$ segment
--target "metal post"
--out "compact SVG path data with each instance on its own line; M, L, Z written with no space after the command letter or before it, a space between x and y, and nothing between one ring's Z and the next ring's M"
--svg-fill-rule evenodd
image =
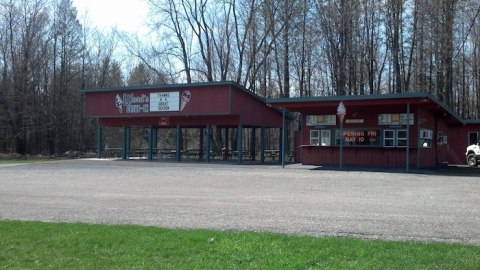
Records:
M242 163L243 155L243 126L240 122L238 125L237 134L238 132L237 139L237 159L239 163Z
M417 107L417 142L416 159L417 157L416 164L417 162L416 166L418 170L420 167L421 161L420 163L421 157L421 151L422 147L420 139L420 124L421 126L420 117L420 110L418 104Z
M131 146L131 127L129 126L127 126L127 134L126 132L127 137L125 138L127 138L126 145L126 157L128 160L130 156Z
M221 154L223 154L223 158L224 160L228 160L229 152L229 128L225 128L225 136L224 141L225 139L224 152Z
M407 138L406 149L406 172L410 171L409 170L409 165L410 157L409 159L410 149L410 134L409 130L410 126L410 103L408 103L407 106L407 122L406 126L407 126L406 134Z
M343 168L343 143L344 139L343 132L343 121L341 121L340 126L340 162L339 167L341 171Z
M199 131L199 160L203 160L204 146L204 129L202 126Z
M340 123L340 154L339 166L341 171L343 168L343 143L344 139L343 128L343 121L347 111L343 101L341 101L338 106L337 109L337 116L339 117Z
M210 139L211 135L211 127L207 125L206 130L207 131L206 138L206 156L205 160L206 162L210 162L210 153L211 143Z
M99 125L101 124L97 123L97 157L99 160L102 156L103 142L103 128Z
M282 168L286 167L285 166L285 152L286 128L285 111L285 107L283 107L282 110L282 145L281 154Z
M156 153L158 159L158 151L157 147L158 139L158 128L154 127L153 132L153 149L154 153Z
M180 152L181 146L181 132L182 134L181 130L180 125L177 124L176 131L176 153L175 157L176 161L181 161L181 150Z
M127 151L128 143L127 145L128 135L128 130L127 126L124 126L123 129L123 134L122 151L122 159L125 160L127 159Z
M254 126L251 130L251 134L250 145L249 149L250 153L251 160L254 161L256 160L256 130Z
M265 161L265 127L261 127L260 142L260 157L261 163L264 163Z
M149 139L148 156L148 160L153 160L153 150L154 134L153 136L154 131L154 127L152 126L150 126L149 131Z
M304 137L304 123L304 117L303 108L302 111L300 115L300 146L301 144L300 151L300 160L303 165L303 163L304 157L303 159L304 153L304 146L303 148L304 142L303 143ZM295 147L297 147L296 145Z

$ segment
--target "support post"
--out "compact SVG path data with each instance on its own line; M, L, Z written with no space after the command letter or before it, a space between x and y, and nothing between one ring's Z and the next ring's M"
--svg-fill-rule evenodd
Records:
M261 163L264 163L265 161L265 127L262 126L261 128L260 141L260 159Z
M211 127L207 125L206 130L207 131L206 138L206 151L205 160L206 162L210 162L210 156L211 140L210 141L211 133Z
M103 128L99 125L101 124L97 123L97 157L99 160L102 156L103 142Z
M282 164L283 148L282 150L283 145L283 126L279 130L279 141L278 139L279 146L278 144L279 154L278 152L279 163ZM282 124L283 125L283 122Z
M340 146L339 169L342 170L343 168L344 159L343 156L343 144L344 140L343 127L343 121L341 121L340 126Z
M421 151L422 147L420 139L420 133L421 129L420 124L421 126L420 117L420 112L419 105L417 105L417 141L416 146L417 144L416 155L416 165L417 169L419 169L421 165Z
M243 155L243 126L240 122L238 125L237 133L238 131L237 140L237 159L239 163L242 163Z
M204 147L204 128L202 128L204 127L200 128L199 133L199 160L201 160L203 159Z
M149 144L148 151L148 160L153 160L153 151L154 145L153 147L154 137L154 127L152 126L150 126L149 131Z
M224 141L225 141L224 145L224 149L222 155L223 153L223 160L228 160L229 152L229 128L225 128L225 136Z
M125 160L129 159L130 145L130 127L128 126L124 126L123 129L123 136L122 155L122 159Z
M158 128L154 127L153 132L153 150L154 155L156 155L158 159L158 147L157 148L158 140Z
M249 146L251 160L254 161L256 160L256 130L254 126L251 131L250 148Z
M182 131L180 125L177 124L176 131L176 151L175 160L177 161L181 161L181 145L182 137L181 139L182 133Z
M284 169L285 165L285 154L286 128L285 110L285 107L283 107L282 110L282 141L281 154L282 166Z
M410 131L409 133L410 127L410 103L408 103L407 106L407 122L406 126L407 126L406 134L407 138L406 147L406 172L409 172L409 168L410 156L409 158L410 150Z
M304 146L303 148L304 142L304 113L302 108L302 111L300 115L300 161L303 165L304 157ZM299 146L294 146L297 147Z

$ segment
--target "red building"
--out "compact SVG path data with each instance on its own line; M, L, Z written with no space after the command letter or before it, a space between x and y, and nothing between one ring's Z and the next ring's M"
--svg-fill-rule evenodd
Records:
M326 166L373 167L403 167L407 169L412 168L428 168L444 164L465 164L465 150L468 144L477 142L480 137L480 121L466 121L460 118L444 104L429 94L425 93L406 93L398 94L289 98L268 99L267 103L271 106L278 108L284 108L290 112L298 112L301 116L301 124L300 131L296 132L295 143L296 160L300 163ZM345 114L343 121L340 121L339 110ZM338 107L341 102L345 106L346 112Z
M429 168L446 164L465 164L465 149L469 145L480 140L480 120L463 120L444 104L428 93L414 93L350 96L283 98L270 99L266 101L233 82L206 83L95 89L82 90L85 100L85 115L98 118L99 125L97 149L100 157L102 149L102 127L123 127L122 157L126 159L130 154L130 127L150 127L148 158L153 159L159 148L157 141L157 130L161 128L176 128L176 146L174 150L176 160L182 160L182 128L200 128L206 130L208 139L212 127L237 130L237 145L226 146L226 151L237 149L237 158L241 163L246 146L242 140L245 128L260 129L260 145L259 149L261 162L265 157L265 128L274 128L280 130L282 139L278 146L283 164L286 156L281 149L285 149L286 128L284 112L295 112L300 114L301 123L294 139L295 160L302 163L324 166L372 167ZM205 160L209 162L210 140L204 140L205 144L199 145L200 151L205 151ZM250 145L255 145L255 132L252 133ZM255 156L257 152L250 150L250 156ZM339 113L344 114L343 121L340 121Z
M264 162L265 152L265 128L275 128L281 130L284 121L283 114L276 109L268 108L263 99L233 82L220 82L216 83L206 83L144 86L136 87L120 87L104 89L89 89L83 90L85 111L86 116L98 118L99 126L97 140L97 154L100 158L103 147L102 138L102 127L124 127L122 158L127 159L131 153L130 144L130 127L150 127L148 154L148 159L153 159L158 150L157 139L157 128L176 128L176 140L175 159L179 161L182 157L181 145L182 135L182 128L200 128L207 131L206 138L210 138L211 127L228 129L233 128L237 130L237 145L230 148L245 149L242 139L245 128L260 129L260 150L260 160ZM198 151L205 153L205 159L209 162L210 154L210 139L205 139L199 147ZM244 154L237 154L237 158L240 162ZM225 151L229 151L227 143ZM249 155L255 156L256 152ZM256 135L251 138L255 140Z

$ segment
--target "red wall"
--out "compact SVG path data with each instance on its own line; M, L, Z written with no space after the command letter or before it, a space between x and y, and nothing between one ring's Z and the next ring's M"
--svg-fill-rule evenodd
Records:
M225 86L206 86L202 87L197 87L187 88L183 87L167 89L131 90L106 91L88 92L85 95L85 112L86 116L117 117L157 116L186 115L194 114L197 115L211 115L226 114L230 111L229 102L229 87ZM191 91L191 98L183 111L166 112L149 112L127 113L125 109L121 112L117 107L115 103L117 93L121 98L125 94L132 94L136 97L144 95L148 97L150 93L167 92L180 92L180 97L185 90ZM149 104L145 102L137 104Z
M191 85L167 86L158 88L140 89L126 88L85 91L85 115L91 117L99 117L101 126L148 126L171 127L178 125L185 127L199 127L209 125L229 127L236 127L240 122L245 127L259 127L278 128L282 127L282 115L278 110L268 107L262 99L248 92L235 84L228 83L217 85L206 84L202 85ZM178 106L178 110L168 111L153 111L151 102L151 93L165 93L174 92L178 93L178 98L170 93L171 106ZM191 95L183 110L181 106L183 93L189 91ZM133 106L127 106L130 95L134 97Z
M343 150L344 164L345 166L356 167L381 167L402 168L406 166L406 148L361 148L345 147ZM308 146L306 147L302 147L303 153L304 164L328 166L339 166L340 151L338 147L320 147ZM409 164L410 168L416 168L416 149L410 149L410 157ZM432 164L426 164L421 167L432 167Z
M480 124L470 124L465 126L457 125L449 127L448 135L450 159L452 164L465 164L466 162L465 152L468 145L468 132L480 132Z
M243 91L232 91L232 96L231 113L237 115L241 115L242 121L250 124L256 126L267 126L281 128L282 126L282 118L278 116L281 114L276 109L268 107L267 106L264 101L254 98L250 94Z
M379 129L382 140L380 146L344 146L344 166L351 166L380 167L406 167L406 148L397 148L383 147L383 129L406 129L407 125L392 126L384 125L378 125L378 114L402 113L406 113L406 105L370 106L347 106L347 114L344 119L363 119L363 123L348 123L344 120L344 129ZM449 128L445 120L437 117L426 108L419 105L412 105L409 112L414 114L414 124L409 126L409 138L410 142L409 155L410 168L422 167L420 168L433 167L444 162L450 162L450 152L452 151L449 144L437 144L437 137L438 131L447 136ZM337 126L329 126L311 127L304 125L302 137L296 138L297 158L300 161L303 157L303 163L306 164L330 166L338 166L339 162L339 154L340 150L338 146L307 146L309 143L311 129L330 129L333 137L334 130L340 128L340 123L337 117ZM431 147L418 147L418 133L421 128L428 129L433 131L433 135ZM336 107L322 108L320 107L303 111L303 123L306 123L306 115L313 114L336 114Z

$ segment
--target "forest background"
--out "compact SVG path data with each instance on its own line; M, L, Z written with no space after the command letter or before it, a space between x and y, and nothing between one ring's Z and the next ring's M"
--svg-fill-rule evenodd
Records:
M476 0L207 0L148 0L148 35L127 34L114 30L107 32L94 28L84 19L80 18L70 0L0 0L0 151L25 155L48 154L62 154L68 150L91 151L96 147L96 119L84 118L81 89L139 85L225 81L235 81L261 97L356 95L414 92L429 92L447 105L463 119L479 119L480 113L480 2Z

